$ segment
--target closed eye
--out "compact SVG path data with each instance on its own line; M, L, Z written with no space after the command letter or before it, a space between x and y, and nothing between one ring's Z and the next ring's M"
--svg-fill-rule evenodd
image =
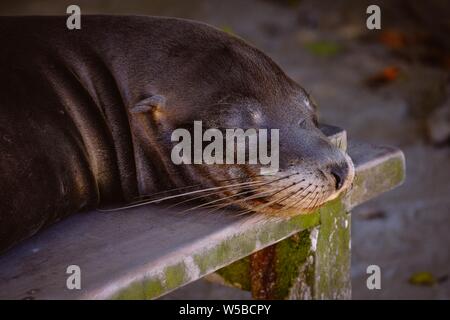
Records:
M307 127L306 126L306 119L303 119L299 121L298 125L303 128Z
M310 127L311 125L311 121L315 127L318 127L318 119L316 114L313 114L311 118L310 123L306 118L299 121L298 124L301 128L303 128L308 129L308 123Z

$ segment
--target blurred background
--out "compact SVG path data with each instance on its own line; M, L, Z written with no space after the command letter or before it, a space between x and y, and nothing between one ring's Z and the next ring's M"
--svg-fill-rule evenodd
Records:
M354 299L450 299L450 87L449 83L450 63L450 1L423 0L419 1L309 0L232 0L228 1L212 0L149 0L49 1L1 0L0 15L65 15L67 6L71 4L79 5L83 14L128 14L173 16L204 21L225 31L239 36L262 50L280 64L287 74L309 91L318 104L320 121L345 128L350 139L397 146L405 152L407 167L407 177L404 185L354 210L352 226L352 282ZM249 293L216 285L200 280L163 298L204 299L249 299ZM366 267L372 264L380 265L382 275L382 290L368 290L366 286ZM367 30L366 25L366 7L375 3L381 7L381 30Z

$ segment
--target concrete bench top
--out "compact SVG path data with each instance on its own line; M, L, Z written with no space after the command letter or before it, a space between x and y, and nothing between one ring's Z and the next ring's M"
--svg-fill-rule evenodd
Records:
M200 211L182 215L179 210L167 210L152 204L142 207L107 213L95 211L74 215L40 233L0 256L0 299L99 299L122 298L155 298L206 275L241 258L290 236L300 231L320 224L320 215L316 212L284 219L265 219L259 215L237 216L230 213L206 214ZM350 143L348 151L356 166L356 176L353 188L342 201L349 209L400 184L404 178L404 158L402 152L395 148L368 145L361 143ZM78 265L81 270L81 289L68 290L66 286L68 276L66 272L68 265ZM345 149L346 145L345 132L324 126L324 131Z

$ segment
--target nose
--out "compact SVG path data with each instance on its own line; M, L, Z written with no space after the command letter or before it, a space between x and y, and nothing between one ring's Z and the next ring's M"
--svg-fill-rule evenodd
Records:
M334 165L331 169L331 175L334 177L335 181L335 186L336 190L340 190L344 184L345 180L347 177L349 170L347 163L343 162L345 163Z

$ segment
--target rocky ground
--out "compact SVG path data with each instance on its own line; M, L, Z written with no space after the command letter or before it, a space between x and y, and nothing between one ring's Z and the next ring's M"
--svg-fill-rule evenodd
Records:
M407 298L450 299L450 196L450 149L448 144L450 115L448 73L450 64L445 37L448 33L437 24L439 16L450 17L448 3L437 1L426 1L430 7L396 8L392 1L379 1L382 11L382 31L368 31L365 26L365 1L236 1L154 1L150 4L134 1L77 1L83 12L167 15L202 20L244 38L270 55L294 79L307 89L319 104L321 121L346 128L350 138L398 146L405 152L407 167L407 178L404 185L358 208L353 212L352 235L352 263L353 299L400 299ZM249 298L249 294L235 289L219 287L201 280L172 294L166 298ZM0 6L1 14L64 14L68 1L60 1L57 5L47 1L36 3L18 0L9 4L5 1ZM369 291L366 287L366 267L372 264L380 265L382 273L382 290ZM424 35L432 35L433 40L422 42Z

